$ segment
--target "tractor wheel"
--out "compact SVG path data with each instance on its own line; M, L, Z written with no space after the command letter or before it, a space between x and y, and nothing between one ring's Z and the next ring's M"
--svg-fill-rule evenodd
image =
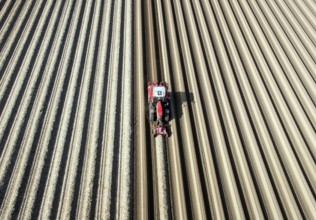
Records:
M149 111L149 119L152 123L153 120L154 122L155 112L153 108L150 108Z
M168 123L170 116L170 114L169 109L165 109L164 119L166 123L167 121Z

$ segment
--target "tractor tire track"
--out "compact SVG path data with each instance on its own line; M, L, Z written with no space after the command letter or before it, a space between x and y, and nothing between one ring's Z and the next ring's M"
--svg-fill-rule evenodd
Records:
M168 190L168 172L167 153L165 139L163 136L159 136L155 138L155 150L156 160L157 168L156 166L157 174L157 190L159 194L158 199L158 213L159 219L170 219L171 217L170 202Z

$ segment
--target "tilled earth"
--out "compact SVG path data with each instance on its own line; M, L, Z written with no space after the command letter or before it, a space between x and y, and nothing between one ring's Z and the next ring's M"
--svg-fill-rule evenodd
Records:
M190 1L92 0L88 1L34 0L0 0L0 219L20 218L25 219L87 219L91 218L106 219L151 219L156 218L193 219L249 219L316 219L316 44L316 2L311 0L257 1ZM171 119L168 125L169 137L152 137L153 123L148 122L146 81L166 81L171 95Z

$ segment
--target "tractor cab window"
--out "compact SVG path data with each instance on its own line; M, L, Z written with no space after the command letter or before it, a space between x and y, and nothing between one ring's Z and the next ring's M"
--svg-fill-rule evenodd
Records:
M163 86L155 86L153 89L153 96L156 98L164 98L166 95L166 88Z

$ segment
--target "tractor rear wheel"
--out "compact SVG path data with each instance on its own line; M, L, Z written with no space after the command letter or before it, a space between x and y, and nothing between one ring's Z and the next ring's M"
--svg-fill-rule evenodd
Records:
M153 107L151 106L150 105L149 112L149 119L151 122L154 121L155 113L155 111Z
M168 122L170 117L169 110L170 109L165 109L164 119L166 123L167 122Z

